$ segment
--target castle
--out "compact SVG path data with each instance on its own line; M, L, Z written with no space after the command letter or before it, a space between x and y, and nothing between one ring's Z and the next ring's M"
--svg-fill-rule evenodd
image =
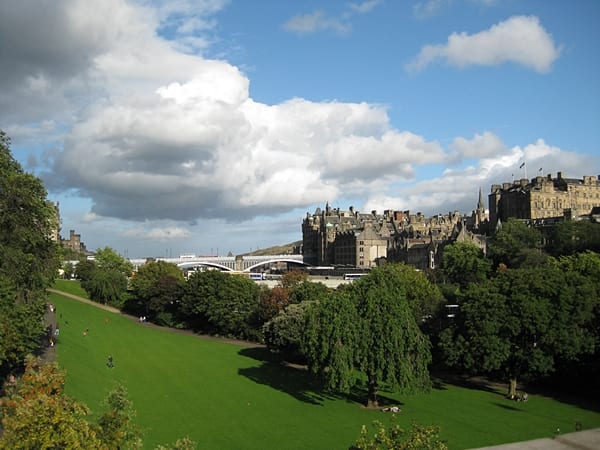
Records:
M531 220L534 225L560 220L575 220L589 215L594 207L600 206L600 174L596 179L592 176L585 176L581 179L563 178L560 171L554 179L550 174L545 177L539 176L532 179L521 179L513 182L500 185L492 185L489 197L490 213L490 225L495 228L499 222L503 222L512 217L522 219Z
M69 238L67 239L62 238L60 234L61 229L60 224L61 224L60 213L60 206L58 202L54 203L48 200L49 207L53 208L53 212L55 216L54 221L55 226L52 229L50 237L53 241L58 243L62 247L70 250L75 253L88 254L85 244L81 241L81 235L74 232L74 230L70 230Z
M435 268L441 260L444 246L454 242L470 242L486 252L488 234L509 218L527 219L534 226L544 226L544 221L575 220L591 216L593 208L600 207L600 177L585 176L581 179L567 179L559 172L555 179L550 176L519 180L515 182L492 186L489 198L489 213L485 208L481 188L476 209L469 215L464 216L457 212L436 215L428 218L420 213L413 214L409 211L396 211L386 210L382 215L373 210L370 214L360 213L351 207L346 211L326 205L324 210L317 208L313 214L307 214L302 223L304 262L316 266L343 266L367 269L374 267L383 261L400 261L422 270Z

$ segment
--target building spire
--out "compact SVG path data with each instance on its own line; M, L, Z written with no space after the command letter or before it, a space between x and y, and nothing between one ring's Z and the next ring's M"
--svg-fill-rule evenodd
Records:
M481 186L479 189L479 198L477 206L477 210L485 210L483 197Z

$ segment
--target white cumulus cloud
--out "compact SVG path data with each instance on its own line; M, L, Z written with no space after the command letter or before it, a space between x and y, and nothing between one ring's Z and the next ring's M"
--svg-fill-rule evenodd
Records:
M464 32L451 34L446 44L424 46L416 58L406 66L409 71L419 71L431 64L440 60L457 67L464 67L476 65L490 66L513 62L532 69L540 73L546 73L551 69L553 62L560 56L560 49L554 43L552 36L544 28L537 17L531 16L514 16L506 20L494 25L488 29L471 35Z

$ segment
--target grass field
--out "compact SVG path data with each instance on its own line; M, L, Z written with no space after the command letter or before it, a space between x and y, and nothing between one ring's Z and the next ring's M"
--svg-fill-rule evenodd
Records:
M52 293L51 300L57 307L60 335L57 351L58 363L67 370L67 393L88 405L96 415L102 411L101 403L108 390L118 382L125 385L138 413L136 420L145 431L146 449L188 435L203 449L346 449L358 437L361 426L377 419L387 423L390 414L366 409L350 397L322 395L304 371L282 366L260 347L246 347L155 328L122 315L108 312ZM431 393L408 396L388 395L392 402L403 407L397 421L408 429L413 421L441 426L441 434L451 449L470 448L507 442L553 436L557 427L563 432L574 431L574 422L580 422L585 429L600 427L600 408L586 408L535 395L526 403L509 402L497 392L437 383ZM55 288L81 295L78 283L62 282ZM113 356L115 367L111 370L105 365L109 354Z

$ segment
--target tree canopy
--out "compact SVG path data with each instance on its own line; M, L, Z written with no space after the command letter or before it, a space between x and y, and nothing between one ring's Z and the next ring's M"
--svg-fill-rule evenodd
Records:
M546 266L535 268L506 270L484 283L470 285L459 297L460 307L455 319L455 324L442 332L441 343L448 365L462 368L478 373L501 375L510 381L509 395L514 397L517 380L523 378L531 380L554 370L556 359L561 358L571 360L584 353L591 353L595 347L595 336L588 331L598 302L593 283L573 272L566 273L557 267Z
M59 264L57 245L51 238L54 231L58 230L59 225L55 207L47 199L47 193L40 180L34 176L23 171L22 167L12 156L10 149L10 140L3 131L0 131L0 274L11 281L19 298L30 299L38 296L40 291L51 285L58 272Z
M489 246L491 257L496 268L502 263L509 268L530 267L538 266L545 263L546 259L546 255L541 249L542 235L537 229L530 227L521 220L515 219L510 219L502 224L500 229L492 236L489 242Z
M482 250L474 244L457 242L444 247L442 262L442 270L450 282L455 283L464 288L470 283L484 281L488 276L491 270L491 261L486 258Z
M44 328L42 320L47 296L45 289L51 285L58 273L59 263L57 245L52 239L52 234L58 230L58 218L55 207L46 198L46 191L38 178L25 172L10 152L10 141L4 132L0 131L0 373L5 373L22 364L27 354L39 348L43 342Z
M431 360L429 340L420 331L409 303L408 297L418 298L409 281L412 277L403 265L387 264L371 271L368 275L353 283L351 287L337 291L327 298L317 303L308 312L304 353L308 360L311 371L323 377L328 387L346 391L358 382L360 373L365 377L368 390L368 406L378 406L378 389L383 385L406 392L428 389L430 385L428 365Z

